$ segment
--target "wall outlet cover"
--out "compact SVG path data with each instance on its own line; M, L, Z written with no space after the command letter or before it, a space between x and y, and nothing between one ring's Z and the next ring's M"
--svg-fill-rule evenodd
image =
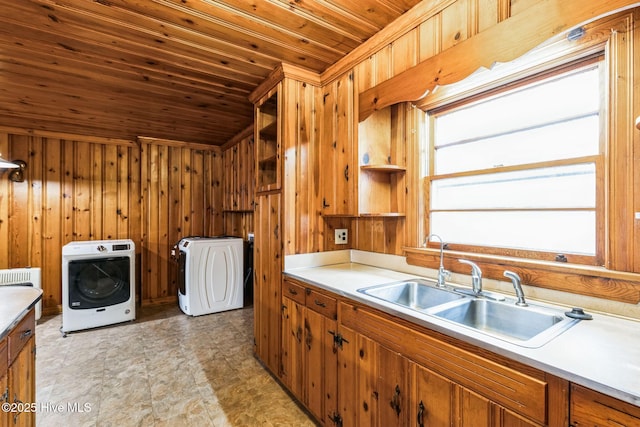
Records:
M335 229L335 244L348 244L348 229Z

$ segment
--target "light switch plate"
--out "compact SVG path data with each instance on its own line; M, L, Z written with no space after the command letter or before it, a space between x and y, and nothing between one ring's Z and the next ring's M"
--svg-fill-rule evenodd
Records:
M348 244L348 229L335 229L335 244Z

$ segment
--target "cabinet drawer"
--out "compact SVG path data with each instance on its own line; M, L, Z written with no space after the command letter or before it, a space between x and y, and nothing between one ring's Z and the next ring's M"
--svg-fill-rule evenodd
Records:
M283 281L283 296L293 300L301 304L305 304L305 288L302 286L287 280Z
M317 292L312 290L307 290L306 301L306 306L310 309L319 313L331 319L336 320L337 318L337 303L336 299Z
M571 425L583 427L596 426L605 426L628 427L640 425L640 408L630 404L577 385L573 384L571 386L570 411Z
M8 335L8 345L9 365L11 365L21 350L31 337L35 335L35 311L32 309Z
M8 366L8 340L6 337L1 340L0 341L0 377L4 376Z

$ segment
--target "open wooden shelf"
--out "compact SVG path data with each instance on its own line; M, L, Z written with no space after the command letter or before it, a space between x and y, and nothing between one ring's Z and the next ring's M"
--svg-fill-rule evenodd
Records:
M386 164L381 165L364 165L360 166L361 170L374 172L385 173L401 173L406 171L406 168L402 166L396 165Z
M273 121L273 122L267 125L259 130L260 136L262 138L267 139L271 139L275 141L277 140L277 133L278 125L277 121Z
M390 212L386 213L371 213L349 214L323 214L322 216L329 218L370 218L381 217L388 218L404 218L406 215L403 213Z

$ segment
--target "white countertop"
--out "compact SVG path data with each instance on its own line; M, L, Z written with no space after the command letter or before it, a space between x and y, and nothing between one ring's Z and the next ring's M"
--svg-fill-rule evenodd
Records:
M8 333L27 313L41 298L43 290L28 286L0 286L0 339L4 338Z
M635 405L640 407L640 322L592 312L593 320L582 320L539 348L526 348L479 333L431 315L419 313L410 309L385 303L367 295L357 292L360 288L419 277L435 277L424 274L425 269L408 267L400 263L398 270L392 269L400 257L377 254L370 255L354 251L340 251L326 255L308 254L285 257L285 274L423 326L465 341L493 352Z

